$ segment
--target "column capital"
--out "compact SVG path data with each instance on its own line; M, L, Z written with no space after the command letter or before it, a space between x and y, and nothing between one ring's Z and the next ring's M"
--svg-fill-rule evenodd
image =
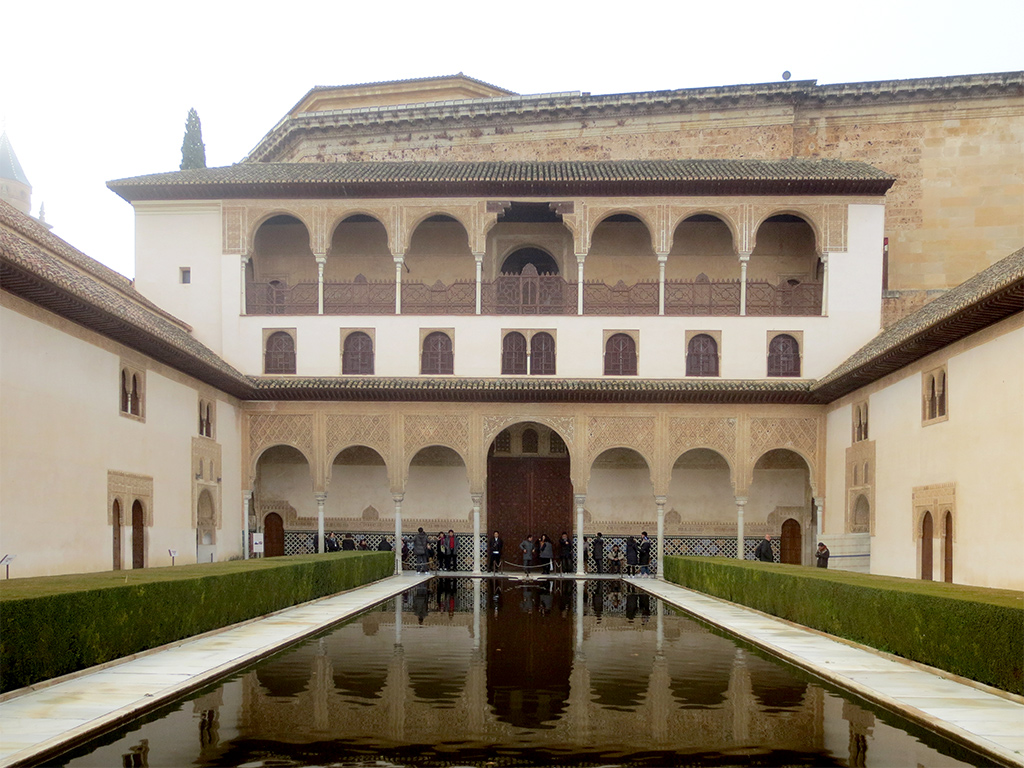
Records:
M664 264L667 262L669 255L669 251L663 252L657 252L656 255L659 264Z
M482 502L483 497L483 493L471 493L471 499L474 506L480 506Z
M658 507L664 507L667 502L667 496L663 495L655 495L655 502Z
M404 493L393 493L392 498L395 503L401 503L404 499Z
M326 263L327 257L326 253L314 253L314 257L317 264L322 264Z
M820 255L820 259L822 263L827 265L829 257L829 252L825 251L823 251Z
M587 256L586 252L582 253L575 253L576 260L578 265L583 265Z
M392 255L394 261L396 265L400 265L404 264L404 252L398 253L393 252Z
M737 496L733 498L735 498L735 502L737 506L745 506L748 500L748 497L742 496Z
M253 491L247 489L242 491L242 495L243 501L247 502L251 500L253 495Z
M577 507L582 507L585 503L586 495L584 494L574 494L574 502Z
M240 254L240 259L242 266L247 265L251 258L250 254L246 254L242 253L244 254Z
M812 497L812 500L815 506L820 509L824 509L823 508L825 504L825 500L824 497Z
M745 263L749 262L752 252L753 251L739 251L738 254L738 258L741 263Z
M481 253L473 252L473 256L477 264L481 264L486 254L482 252Z
M314 496L318 504L319 505L325 503L328 493L324 491L322 492L315 492Z

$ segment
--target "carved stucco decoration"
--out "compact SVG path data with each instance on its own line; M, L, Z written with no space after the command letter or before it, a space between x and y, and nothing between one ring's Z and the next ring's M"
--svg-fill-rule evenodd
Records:
M750 212L750 231L749 250L753 250L756 245L757 230L766 219L772 216L785 213L797 215L805 219L814 232L815 238L815 248L817 252L845 252L847 248L847 230L846 226L847 206L843 204L806 203L794 201L790 203L758 204L749 206Z
M576 455L575 434L575 416L547 416L525 415L503 416L490 415L483 417L483 445L487 449L496 436L504 429L515 424L527 422L532 422L550 427L562 437L568 448L570 457Z
M687 451L699 448L706 448L718 452L729 462L731 469L735 471L736 459L737 423L735 418L679 417L669 418L669 460L673 463Z
M301 451L312 467L315 460L314 441L314 423L312 414L289 414L253 413L249 416L249 453L253 472L255 472L255 464L262 452L268 448L277 445L289 445Z
M953 538L956 539L956 483L944 483L932 485L915 487L912 490L912 501L914 512L912 523L911 539L916 540L922 537L922 525L924 514L930 511L932 518L933 538L943 538L944 532L945 516L947 512L952 513L953 529Z
M379 453L386 463L389 463L391 446L391 418L384 413L374 415L328 415L326 419L326 459L330 464L342 449L355 445L362 445L372 448Z
M709 214L722 220L729 229L733 237L734 251L744 251L749 238L749 205L739 205L721 206L709 200L709 204L698 204L676 205L669 206L666 219L667 251L673 247L675 231L682 222L692 216L699 214Z
M130 527L132 522L132 506L137 499L143 505L144 517L144 525L150 528L153 524L153 477L131 473L108 470L108 494L107 513L108 525L113 525L113 505L115 500L119 502L121 517L121 525Z
M750 424L750 431L748 465L748 485L752 478L753 466L760 457L769 450L786 449L794 451L802 456L808 464L812 489L816 487L817 469L819 465L818 448L818 418L752 418Z
M219 530L222 526L222 468L221 445L212 439L201 437L192 437L192 473L192 527L198 527L198 504L201 493L205 490L209 492L213 503L214 527Z
M222 209L222 246L224 254L246 254L246 244L252 240L248 237L247 210L245 206L231 206L225 205Z
M410 461L421 448L432 445L447 446L460 455L468 468L470 445L470 420L468 416L456 415L405 415L404 424L406 459Z
M644 458L650 468L656 467L656 418L652 416L626 417L604 416L606 417L591 417L587 423L589 456L588 467L603 452L611 448L622 447L634 449Z

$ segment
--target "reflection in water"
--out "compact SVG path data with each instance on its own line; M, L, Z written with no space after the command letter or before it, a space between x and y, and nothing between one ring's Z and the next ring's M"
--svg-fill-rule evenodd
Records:
M139 765L154 766L444 765L908 765L951 766L971 757L929 735L927 745L880 717L683 616L679 616L626 582L488 581L437 579L322 635L233 676L230 680L69 754L63 764L79 766Z

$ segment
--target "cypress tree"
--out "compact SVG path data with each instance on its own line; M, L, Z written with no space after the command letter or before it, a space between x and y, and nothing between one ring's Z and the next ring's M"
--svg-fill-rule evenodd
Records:
M200 119L195 109L191 107L187 117L182 146L182 158L180 166L180 170L206 168L205 146L202 140L202 136Z

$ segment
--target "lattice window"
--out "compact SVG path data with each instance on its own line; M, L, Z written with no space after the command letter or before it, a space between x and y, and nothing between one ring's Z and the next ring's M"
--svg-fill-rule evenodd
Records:
M291 334L283 331L278 331L270 334L266 341L265 362L264 369L266 374L294 374L296 370L296 360L295 341Z
M525 337L520 332L508 332L502 340L502 361L501 374L523 375L527 374L527 345Z
M527 429L523 431L521 438L522 453L527 454L536 454L539 450L539 437L537 431L533 429Z
M454 365L452 339L444 332L433 332L424 337L421 366L421 373L434 375L443 374L452 374Z
M560 435L556 432L552 430L549 434L549 453L555 455L563 455L568 453L566 444Z
M373 341L367 333L357 331L348 334L345 338L342 359L342 374L347 375L368 375L374 373L374 358Z
M496 436L494 443L494 449L496 453L511 453L511 434L509 430L505 429Z
M719 373L718 347L714 338L706 334L699 334L690 339L688 346L686 364L686 376L706 376L717 377Z
M800 360L799 343L793 336L786 334L780 334L773 337L769 343L767 375L771 377L785 377L789 376L800 377Z
M627 334L618 333L609 337L606 343L604 369L604 375L637 375L637 354L635 340Z
M540 332L533 335L531 339L530 370L530 375L552 375L556 374L555 355L555 342L553 336L546 332Z

